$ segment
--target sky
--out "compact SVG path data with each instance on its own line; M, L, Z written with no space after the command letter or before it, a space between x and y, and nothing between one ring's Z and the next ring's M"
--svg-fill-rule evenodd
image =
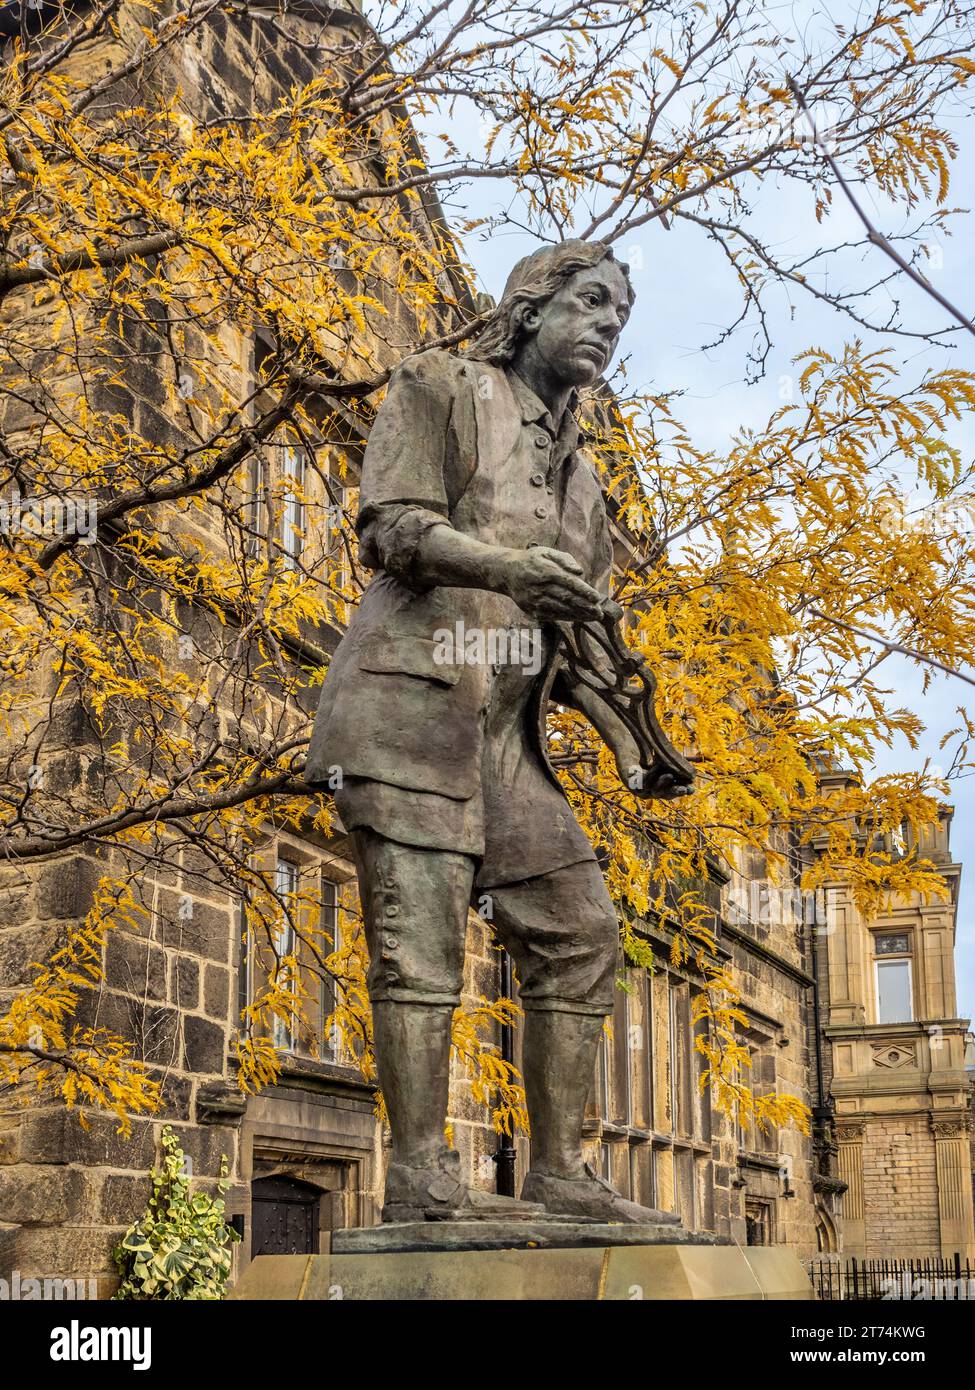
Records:
M627 383L634 390L681 390L677 412L698 445L724 452L740 427L761 424L780 404L780 379L793 372L792 357L811 345L837 351L859 331L850 320L800 292L773 291L768 301L773 348L763 380L746 385L746 356L753 334L748 328L713 351L701 350L740 310L739 292L722 254L695 229L679 221L668 231L655 220L613 248L629 264L638 299L618 349L627 359ZM916 752L901 738L891 750L879 749L875 767L878 774L922 767L926 757L938 764L940 736L954 725L956 705L975 706L970 685L941 675L922 693L923 673L916 663L894 656L886 664L888 685L925 720L926 730ZM959 1017L975 1015L975 776L952 782L953 823L950 837L954 860L963 864L956 945ZM825 230L816 224L806 190L779 188L754 205L756 223L788 257L820 243ZM953 237L939 239L926 270L940 291L969 315L975 308L975 265L970 253L973 214L957 218ZM517 259L538 244L527 234L494 230L487 237L468 236L463 248L479 280L478 288L499 297L508 271ZM910 340L867 338L867 346L891 345L902 362L905 382L912 383L926 370L948 365L975 371L975 338L959 331L949 351ZM946 122L959 143L948 205L967 209L975 206L975 120L958 115ZM499 181L476 180L452 201L472 216L495 215L511 204L511 188ZM942 309L903 278L898 288L905 323L913 328L938 328L946 321ZM871 247L841 271L865 284L891 269L881 250ZM889 236L905 229L904 212L861 192L860 197L875 224ZM832 240L859 239L861 230L846 202L837 197L825 231ZM975 449L975 425L949 436L969 462ZM796 10L775 6L775 23L785 29ZM435 125L425 132L420 130L431 156Z

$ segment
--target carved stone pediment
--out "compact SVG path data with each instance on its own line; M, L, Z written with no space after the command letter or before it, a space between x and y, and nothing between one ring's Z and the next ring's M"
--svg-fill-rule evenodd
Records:
M875 1066L895 1069L907 1066L915 1066L917 1062L916 1051L913 1044L890 1043L892 1044L873 1044L872 1049L872 1060Z

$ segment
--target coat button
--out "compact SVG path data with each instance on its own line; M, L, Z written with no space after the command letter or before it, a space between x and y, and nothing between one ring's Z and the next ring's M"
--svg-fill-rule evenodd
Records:
M395 918L399 913L399 906L395 904L386 905L385 912L385 916L388 918Z
M545 478L543 474L539 472L536 472L530 475L530 483L535 486L541 486L545 483Z
M540 519L545 519L548 515L548 510L544 507L540 506L535 508L535 516Z
M549 437L545 434L539 434L535 436L534 442L536 447L541 448L547 448L549 444Z
M392 951L398 947L398 938L391 934L386 934L383 939L385 947Z

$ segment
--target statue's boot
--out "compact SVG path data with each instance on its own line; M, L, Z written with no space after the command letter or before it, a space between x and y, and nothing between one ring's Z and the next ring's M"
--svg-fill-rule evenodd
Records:
M443 1145L433 1161L420 1166L392 1161L388 1167L382 1222L408 1222L430 1220L506 1220L545 1217L540 1205L481 1191L467 1186L461 1178L461 1158L459 1152Z
M549 1215L618 1223L678 1223L679 1217L626 1200L582 1159L582 1132L586 1103L592 1084L596 1054L603 1028L603 1016L562 1010L525 1010L524 1074L532 1137L531 1168L522 1187L521 1199L542 1204Z
M601 1178L589 1164L584 1164L582 1176L574 1177L559 1177L533 1170L528 1173L522 1191L523 1200L541 1203L551 1218L556 1215L611 1223L652 1224L679 1224L679 1215L649 1208L623 1198L608 1182Z
M443 1140L448 1102L452 1006L390 1001L373 1001L373 1015L378 1071L390 1124L392 1147L387 1176L382 1221L522 1219L545 1215L538 1206L468 1188L461 1178L459 1153L446 1147Z

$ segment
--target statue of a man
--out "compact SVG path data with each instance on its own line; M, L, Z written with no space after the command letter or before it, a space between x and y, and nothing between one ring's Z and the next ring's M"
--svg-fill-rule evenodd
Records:
M550 697L582 711L607 743L628 778L641 758L628 728L600 697L559 668L557 620L599 619L609 591L612 550L604 498L591 465L580 453L575 391L598 380L610 362L635 297L625 268L604 244L569 241L537 251L516 264L497 308L466 355L431 349L408 358L394 374L365 449L358 523L363 563L376 571L327 673L308 758L308 781L324 783L342 769L335 803L354 844L370 962L368 977L378 1070L393 1135L382 1220L434 1219L449 1212L489 1214L492 1202L460 1181L459 1155L444 1144L452 1014L460 1001L468 909L481 903L516 966L524 1015L524 1078L531 1129L531 1161L521 1198L555 1213L614 1221L649 1221L661 1215L624 1199L583 1162L581 1133L603 1021L612 1010L619 946L617 917L595 858L547 759L543 724Z

